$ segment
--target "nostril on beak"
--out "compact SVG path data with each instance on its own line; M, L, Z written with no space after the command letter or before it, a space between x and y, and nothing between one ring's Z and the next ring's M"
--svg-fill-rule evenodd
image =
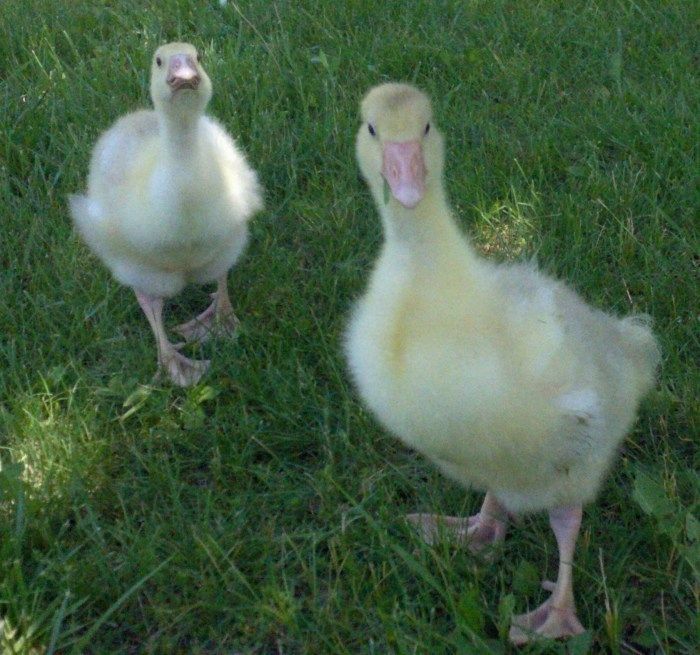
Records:
M197 89L201 80L196 64L191 57L184 55L174 55L170 60L166 82L171 88L175 90L183 88Z

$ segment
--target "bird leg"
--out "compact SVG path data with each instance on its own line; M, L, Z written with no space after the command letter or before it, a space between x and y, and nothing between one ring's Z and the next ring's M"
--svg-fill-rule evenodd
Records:
M184 387L193 385L199 380L209 367L209 361L198 361L189 359L178 352L178 347L170 342L165 331L162 317L163 305L163 299L158 297L150 296L139 291L135 290L136 297L151 327L155 337L157 347L159 372L165 371L174 384Z
M505 536L507 513L492 493L488 492L485 496L481 509L478 513L467 518L447 516L432 514L409 514L406 518L413 525L417 527L424 541L431 545L437 542L441 532L445 533L449 539L458 543L467 545L472 553L476 553L503 540Z
M227 286L227 274L218 280L216 293L211 294L212 302L207 309L192 320L176 327L175 331L182 335L188 342L197 341L204 342L208 340L213 333L229 336L234 334L239 323L230 301Z
M585 631L576 614L573 592L572 571L572 563L576 541L581 522L582 507L556 508L549 511L550 524L557 540L559 555L559 569L556 583L543 582L543 587L552 592L548 600L531 612L513 617L509 635L510 641L516 645L521 645L531 640L539 638L557 639L576 635Z

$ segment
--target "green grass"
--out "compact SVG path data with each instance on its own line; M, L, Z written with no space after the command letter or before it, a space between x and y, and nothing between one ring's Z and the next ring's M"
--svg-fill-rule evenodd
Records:
M344 321L381 242L380 224L353 160L358 101L369 86L390 79L413 81L431 94L447 143L448 188L461 222L481 250L500 260L536 256L544 269L566 280L594 304L616 312L645 311L651 314L665 354L659 386L646 402L597 503L587 509L574 565L580 618L591 630L570 653L692 653L698 646L698 391L698 245L700 109L698 9L684 0L541 1L349 2L140 2L8 0L0 4L0 190L2 206L0 298L0 649L4 653L500 653L512 651L506 641L509 610L542 601L539 578L556 567L556 547L544 516L528 517L513 529L500 557L483 564L460 548L423 546L400 517L420 509L462 514L476 509L480 498L442 478L427 462L385 434L361 407L348 381L340 349ZM72 233L65 196L84 187L90 149L97 135L122 113L147 103L147 66L156 44L178 38L200 45L216 92L210 110L237 136L266 187L267 210L254 221L251 245L230 278L234 305L243 322L239 338L205 347L214 367L202 385L189 390L150 385L156 356L152 336L130 291L117 285ZM206 305L205 289L191 289L169 305L169 325ZM563 644L522 648L525 653L566 652Z

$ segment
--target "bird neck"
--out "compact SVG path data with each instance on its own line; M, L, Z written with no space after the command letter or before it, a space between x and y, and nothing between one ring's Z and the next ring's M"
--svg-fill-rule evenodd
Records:
M471 250L464 235L460 231L453 216L442 185L434 185L427 189L424 197L414 209L406 209L391 196L386 204L380 201L381 212L386 243L387 247L397 246L413 254L416 258L434 262L441 261L449 264L457 260L464 262L465 246L467 253L471 255Z
M176 164L191 160L198 155L200 147L200 140L201 114L195 114L182 112L176 113L168 113L160 112L159 117L161 133L165 150L171 162Z

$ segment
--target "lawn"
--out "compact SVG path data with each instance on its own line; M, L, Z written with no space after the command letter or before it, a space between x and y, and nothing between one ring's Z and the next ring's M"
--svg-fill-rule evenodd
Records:
M497 557L486 563L447 543L428 548L405 524L401 515L412 511L474 512L481 498L446 480L423 459L383 432L360 404L349 382L341 352L342 331L354 298L361 292L382 237L378 218L353 158L359 99L371 85L388 80L412 81L433 96L437 121L447 138L447 185L459 220L481 251L499 261L536 257L542 268L568 282L593 304L622 315L636 310L651 314L665 355L657 387L646 401L597 502L586 509L574 567L579 616L590 631L571 644L569 653L697 653L700 555L698 436L700 136L700 15L697 4L680 0L533 2L462 0L398 2L348 1L97 1L6 0L0 4L0 220L0 649L4 653L434 654L514 652L506 640L510 612L542 601L541 572L555 573L557 549L544 514L521 519ZM84 188L91 146L102 129L128 110L146 105L150 56L159 43L178 39L196 43L215 88L210 108L242 145L266 188L266 210L253 221L251 244L230 277L233 304L242 322L239 336L203 347L214 365L200 385L186 390L152 382L156 359L152 335L130 290L118 285L71 231L66 195ZM191 288L168 304L166 321L171 326L206 306L208 289ZM565 653L562 643L522 647L522 653Z

